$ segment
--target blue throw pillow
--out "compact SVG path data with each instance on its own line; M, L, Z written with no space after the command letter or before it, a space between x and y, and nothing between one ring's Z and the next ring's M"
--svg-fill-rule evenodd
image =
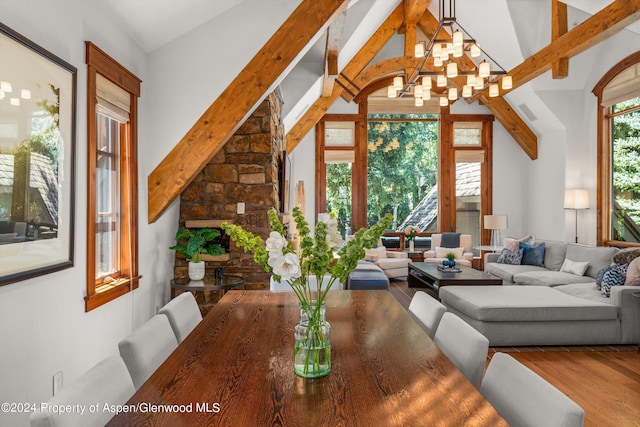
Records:
M520 265L522 260L523 254L523 250L521 249L515 250L511 250L504 248L498 258L496 263L515 265Z
M522 265L530 265L544 267L544 260L545 244L546 243L542 242L537 245L529 245L520 241L519 245L519 249L523 249Z
M611 287L616 286L620 286L624 285L626 278L627 269L629 264L626 263L622 264L616 264L604 273L601 285L601 293L603 297L609 297Z

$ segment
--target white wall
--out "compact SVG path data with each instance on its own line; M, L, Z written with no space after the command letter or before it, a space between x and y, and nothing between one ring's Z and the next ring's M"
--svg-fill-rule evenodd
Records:
M2 339L0 350L0 402L46 402L52 395L52 375L58 371L63 371L64 384L68 384L83 372L106 356L118 354L117 343L144 318L148 318L154 308L147 300L153 274L149 262L141 262L141 272L144 277L138 290L88 313L84 309L86 262L86 155L86 88L85 39L93 42L143 80L146 76L145 57L142 51L120 32L118 28L96 2L72 1L57 2L29 0L25 1L1 2L1 22L78 68L77 97L75 228L75 264L73 268L32 279L0 287L0 335ZM28 414L12 414L0 412L0 426L28 426ZM141 232L147 228L142 221ZM141 248L147 246L143 240Z
M118 353L117 343L134 329L152 316L169 298L169 281L173 274L174 253L167 248L174 243L180 204L175 201L154 224L148 225L147 206L147 177L300 2L296 0L261 1L249 0L148 55L123 33L119 23L101 3L78 0L55 2L41 0L13 1L1 0L2 22L78 68L76 234L74 268L34 279L0 287L0 335L3 339L0 354L0 402L44 402L52 396L52 375L62 369L66 385L104 357ZM90 40L143 80L139 112L139 248L141 281L139 289L88 313L84 312L86 248L86 91L85 40ZM28 414L0 414L0 426L27 426Z

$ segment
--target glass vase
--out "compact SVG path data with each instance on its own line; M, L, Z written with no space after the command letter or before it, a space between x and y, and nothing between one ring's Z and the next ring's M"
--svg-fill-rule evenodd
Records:
M295 327L294 370L296 375L306 378L317 378L325 376L329 374L331 370L331 325L326 320L326 305L323 301L319 307L316 301L312 301L308 306L300 302L300 320Z
M414 240L410 240L409 243L409 252L414 252Z

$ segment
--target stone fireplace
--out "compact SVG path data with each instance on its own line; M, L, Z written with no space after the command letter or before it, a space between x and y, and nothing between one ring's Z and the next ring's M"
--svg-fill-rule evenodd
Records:
M278 164L285 146L285 137L281 117L282 102L278 93L274 92L268 96L184 191L181 195L179 226L196 223L214 227L223 221L228 221L238 225L264 238L268 237L270 229L267 217L267 209L280 207L279 195ZM246 254L231 242L229 253L206 262L206 275L213 275L216 267L223 267L224 273L244 276L245 289L257 289L268 288L270 275L254 262L252 254ZM187 260L176 253L174 268L174 276L186 276L188 271ZM245 214L238 214L238 203L244 203Z

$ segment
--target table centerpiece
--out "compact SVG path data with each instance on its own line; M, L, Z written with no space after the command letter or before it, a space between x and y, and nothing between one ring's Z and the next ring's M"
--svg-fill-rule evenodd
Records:
M414 245L417 234L421 232L421 230L416 226L410 225L406 227L405 232L405 238L409 243L409 252L413 252L416 250L415 249Z
M294 370L297 375L308 378L314 378L329 375L331 367L330 338L331 327L325 318L326 309L325 297L336 280L345 283L349 274L365 256L365 250L377 244L385 230L391 225L393 218L390 214L385 215L377 224L368 229L363 228L356 232L353 238L343 243L339 233L337 219L331 214L320 214L312 237L309 225L300 209L295 207L292 214L300 240L299 250L295 251L287 237L286 231L275 210L271 208L267 213L271 229L269 237L265 240L245 230L240 226L224 222L221 226L233 241L246 252L253 252L254 261L263 267L266 272L273 272L275 281L286 281L299 300L301 318L295 329ZM312 278L317 285L311 286Z

